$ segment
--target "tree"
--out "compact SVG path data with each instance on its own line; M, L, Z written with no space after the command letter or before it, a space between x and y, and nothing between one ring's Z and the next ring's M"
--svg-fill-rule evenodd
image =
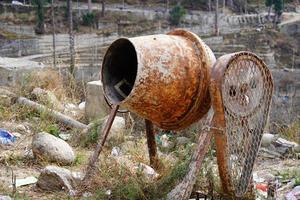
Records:
M275 17L274 21L276 24L279 20L279 19L282 14L283 10L283 5L284 7L283 2L283 0L274 0L274 8L276 16Z
M45 1L43 0L34 0L31 2L35 5L36 11L37 23L35 29L36 34L43 34L45 32L44 25L44 7L43 7L45 3Z
M269 6L268 13L268 19L270 22L270 15L273 3L273 0L265 0L265 4L268 8Z
M186 13L186 11L182 6L178 4L179 5L174 6L170 12L170 17L169 19L171 24L174 25L178 25L180 22L182 18Z

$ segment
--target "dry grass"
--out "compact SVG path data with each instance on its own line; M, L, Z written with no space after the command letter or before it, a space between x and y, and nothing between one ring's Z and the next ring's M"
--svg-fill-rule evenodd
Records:
M289 125L284 128L282 128L279 132L280 135L287 139L298 143L299 145L300 143L300 121L299 119L293 122L293 123Z

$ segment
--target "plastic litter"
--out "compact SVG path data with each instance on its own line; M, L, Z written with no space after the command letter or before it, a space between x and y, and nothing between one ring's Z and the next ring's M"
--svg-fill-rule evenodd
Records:
M16 179L16 187L27 186L25 185L35 184L37 182L37 178L34 177L34 176L30 176L22 179ZM12 187L11 185L10 187Z
M0 129L0 144L10 144L15 142L16 140L16 136L15 136L8 131L4 129Z

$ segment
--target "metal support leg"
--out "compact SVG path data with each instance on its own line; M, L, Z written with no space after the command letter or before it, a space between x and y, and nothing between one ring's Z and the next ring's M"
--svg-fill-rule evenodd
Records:
M148 148L149 155L150 161L150 166L156 169L159 167L157 154L157 150L155 138L153 124L152 122L146 119L145 120L146 128L146 132Z
M105 143L110 130L117 112L119 107L119 105L113 105L113 106L108 119L103 130L103 132L94 152L92 156L90 157L88 166L86 174L84 178L84 181L88 180L92 174L92 173L96 167L96 163L100 154Z

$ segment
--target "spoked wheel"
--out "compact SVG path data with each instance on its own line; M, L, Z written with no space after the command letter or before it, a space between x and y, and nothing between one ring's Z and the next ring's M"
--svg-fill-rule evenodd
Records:
M215 137L216 146L219 171L224 191L237 198L243 197L247 190L252 177L252 172L256 156L258 151L265 126L267 122L270 105L273 89L273 82L271 74L264 62L254 54L249 52L239 52L220 57L217 61L212 71L212 81L211 92L213 105L216 115L215 119L219 127L219 131L216 132Z

